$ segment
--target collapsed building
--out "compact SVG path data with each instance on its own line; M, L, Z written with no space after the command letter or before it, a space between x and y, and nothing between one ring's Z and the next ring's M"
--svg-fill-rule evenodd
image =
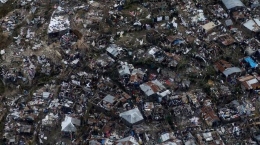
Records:
M53 37L54 36L61 36L66 33L70 30L70 23L69 16L67 14L66 9L59 6L58 6L56 10L53 13L51 17L51 18L48 28L48 32L47 30L48 35Z

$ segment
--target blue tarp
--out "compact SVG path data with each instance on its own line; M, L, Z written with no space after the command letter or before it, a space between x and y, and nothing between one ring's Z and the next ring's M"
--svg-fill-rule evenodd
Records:
M123 10L123 6L121 5L120 4L117 8L119 12L120 11Z
M134 138L135 134L133 130L131 132L131 136L133 136Z
M172 42L174 44L172 45L177 45L183 43L184 41L180 39L177 39Z
M105 145L106 140L104 139L103 138L101 144L104 145Z
M247 57L244 59L248 64L249 62L250 67L252 68L256 68L258 65L251 57Z

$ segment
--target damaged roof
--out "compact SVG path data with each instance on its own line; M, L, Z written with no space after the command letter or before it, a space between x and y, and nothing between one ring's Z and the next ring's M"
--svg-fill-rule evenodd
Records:
M215 123L213 122L219 122L220 120L218 116L216 114L211 106L204 106L201 110L202 113L204 117L203 117L206 122L209 126L211 126Z
M58 7L53 13L52 15L48 29L48 33L54 33L70 29L70 22L68 16L65 15L64 13L65 13L63 8L62 7Z
M225 69L232 67L232 64L224 60L218 60L220 61L216 62L214 66L216 70L221 72L225 71Z
M140 85L141 90L148 96L150 96L165 89L165 87L157 80L152 80L154 81L147 82L143 84Z

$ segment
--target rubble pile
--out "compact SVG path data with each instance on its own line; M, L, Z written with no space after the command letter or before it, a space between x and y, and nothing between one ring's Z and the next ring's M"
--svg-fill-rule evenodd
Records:
M4 113L0 114L0 144L6 144L79 145L91 144L96 145L146 144L148 145L193 144L205 145L210 144L222 145L237 144L251 144L255 145L260 143L259 109L260 73L259 69L260 53L260 41L259 0L244 1L240 0L201 1L195 0L178 0L164 1L150 0L146 1L124 0L111 1L105 0L78 1L74 0L45 1L41 0L0 0L0 39L8 41L0 47L0 80L0 110Z

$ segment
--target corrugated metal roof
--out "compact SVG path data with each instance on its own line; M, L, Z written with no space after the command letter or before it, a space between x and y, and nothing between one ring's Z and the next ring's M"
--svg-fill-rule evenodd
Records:
M163 90L164 89L166 88L157 80L152 80L154 81L151 81L144 83L140 85L141 90L148 96L149 96L155 93Z
M129 136L129 137L124 138L116 141L116 145L131 145L129 144L134 145L138 145L138 143L134 137L133 136Z
M217 122L221 120L219 118L211 107L212 106L203 106L205 107L201 108L201 112L205 114L203 118L204 118L208 125L213 125L214 122Z
M260 18L255 18L254 20L259 27L260 27Z
M225 71L225 69L232 67L232 64L226 61L222 60L221 60L217 62L216 62L214 67L215 67L216 70L221 72Z
M243 71L239 68L237 67L230 67L232 68L228 68L223 71L223 73L226 77L234 73L242 72Z
M223 3L227 9L231 9L237 7L244 7L245 5L239 0L222 0Z
M120 69L119 68L119 72L120 76L128 75L132 74L130 72L130 69L128 65L122 65Z
M133 108L135 109L129 110L127 111L119 114L119 116L123 118L127 121L132 124L136 123L144 119L143 118L143 117L141 113L138 108Z
M108 52L114 56L116 57L119 53L119 51L114 47L109 47L106 49L107 51Z
M229 20L225 20L225 22L226 26L230 26L234 24L233 23L231 19L227 19Z
M148 96L149 96L155 93L151 88L150 86L145 83L140 85L140 89Z
M256 24L258 23L254 23L256 22L252 20L248 20L247 22L243 24L245 27L251 31L257 32L260 31L260 27Z
M248 76L243 76L238 78L239 81L242 82L247 81L254 78L254 76L250 75L246 75Z
M115 99L115 97L110 95L109 93L103 100L104 101L111 103L111 104L114 103Z

